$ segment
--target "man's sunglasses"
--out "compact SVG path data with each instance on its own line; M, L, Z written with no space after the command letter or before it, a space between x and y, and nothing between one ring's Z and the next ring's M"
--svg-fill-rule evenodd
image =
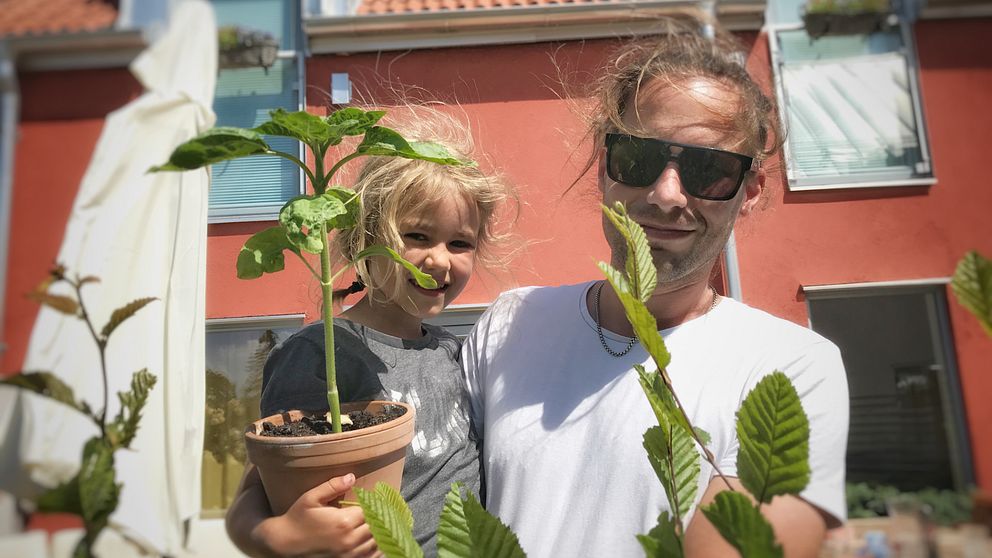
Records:
M759 161L749 156L713 148L638 137L625 134L608 133L606 137L607 157L607 174L613 181L632 187L648 187L654 184L671 161L676 161L681 183L686 192L694 197L706 200L725 201L735 198L747 172L758 169Z

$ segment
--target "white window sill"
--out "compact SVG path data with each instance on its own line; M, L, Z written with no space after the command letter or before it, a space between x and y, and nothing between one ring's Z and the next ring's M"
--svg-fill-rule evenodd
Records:
M875 181L853 182L836 182L821 184L809 184L797 183L790 181L787 189L792 192L834 190L876 188L931 186L937 183L937 179L933 176L928 178L903 179Z

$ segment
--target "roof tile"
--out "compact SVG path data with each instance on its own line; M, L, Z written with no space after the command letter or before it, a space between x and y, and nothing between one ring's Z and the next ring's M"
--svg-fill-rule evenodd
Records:
M117 0L0 0L0 37L5 36L34 35L97 31L111 28L116 20L118 13Z

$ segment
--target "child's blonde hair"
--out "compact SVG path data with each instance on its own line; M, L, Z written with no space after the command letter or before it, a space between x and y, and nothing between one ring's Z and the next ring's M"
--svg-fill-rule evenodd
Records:
M497 227L496 213L505 202L516 201L516 194L497 171L486 173L474 161L474 145L468 127L454 117L432 108L406 106L409 117L399 123L389 122L383 124L396 130L408 141L429 141L443 145L453 157L473 163L465 165L446 165L397 157L368 157L355 182L354 189L362 202L357 226L338 233L335 239L338 255L350 261L361 251L374 244L382 244L401 252L404 244L398 224L405 215L428 212L443 200L457 194L462 196L477 208L480 225L476 242L476 259L484 266L495 268L504 262L499 249L508 238L508 234ZM369 273L368 259L356 264L357 278L372 292L378 289L396 293L396 286L405 280L405 273L390 273L376 282Z

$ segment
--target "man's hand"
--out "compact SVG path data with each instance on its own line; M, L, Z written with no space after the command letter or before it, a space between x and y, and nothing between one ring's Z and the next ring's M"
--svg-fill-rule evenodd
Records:
M333 478L305 493L282 516L272 516L256 469L251 466L243 481L237 498L228 511L226 522L229 536L242 551L251 556L273 557L342 558L365 558L382 556L375 543L360 507L335 508L327 505L353 486L355 481L352 474Z
M826 519L822 512L811 504L795 496L779 496L761 507L762 513L772 526L777 540L783 546L785 558L815 558L819 553L826 531ZM732 557L738 555L737 550L727 543L698 507L685 535L685 544L686 556L690 558ZM701 500L700 507L712 503L716 494L728 488L720 477L714 477L710 482ZM748 494L746 490L737 478L728 478L735 490Z

